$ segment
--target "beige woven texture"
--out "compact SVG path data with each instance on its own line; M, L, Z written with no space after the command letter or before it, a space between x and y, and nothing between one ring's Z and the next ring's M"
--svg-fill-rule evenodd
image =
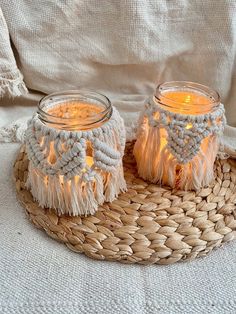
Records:
M49 236L66 244L68 248L76 252L83 253L92 258L102 260L118 261L126 263L156 264L171 264L181 260L191 260L200 256L204 256L214 248L234 239L236 226L236 162L230 159L216 161L215 166L216 179L209 187L196 192L178 191L152 184L144 181L138 177L132 151L134 143L127 143L124 160L124 170L129 190L112 203L107 203L100 207L94 216L84 217L72 217L64 216L58 217L53 210L43 209L34 201L30 192L25 189L28 167L28 161L24 146L21 149L14 166L14 174L18 196L26 210L30 220L38 227L44 229Z

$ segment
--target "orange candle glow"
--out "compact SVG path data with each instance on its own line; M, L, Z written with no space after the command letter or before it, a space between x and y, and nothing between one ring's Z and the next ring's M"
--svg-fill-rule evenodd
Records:
M27 129L26 144L29 161L29 168L27 185L33 196L42 207L54 208L58 214L81 215L93 214L104 201L112 201L122 191L126 189L122 166L122 159L125 143L125 132L122 120L117 110L113 108L109 100L106 96L90 91L83 90L81 91L67 91L46 96L39 103L38 111L32 118Z
M78 131L86 129L87 130L91 130L95 127L100 127L102 124L102 122L94 121L94 116L98 115L98 121L99 119L99 114L102 114L103 108L94 104L90 104L84 103L77 101L69 101L71 102L60 103L47 110L47 114L50 116L57 117L57 123L54 121L48 122L48 125L53 128L60 128L61 126L60 121L63 121L65 126L63 127L67 130L74 131ZM90 143L88 143L86 153L86 165L91 168L94 162L92 156L93 152ZM55 147L55 143L51 141L50 149L50 153L47 159L51 162L54 162L56 158ZM66 149L64 146L64 152ZM76 121L76 123L71 121Z
M159 183L173 187L183 189L198 189L203 186L208 185L213 178L213 166L219 146L218 136L223 129L224 121L224 110L220 102L218 94L206 87L199 84L186 82L171 82L160 85L157 90L156 94L148 103L144 112L134 149L134 154L136 158L139 173L141 177L155 183Z

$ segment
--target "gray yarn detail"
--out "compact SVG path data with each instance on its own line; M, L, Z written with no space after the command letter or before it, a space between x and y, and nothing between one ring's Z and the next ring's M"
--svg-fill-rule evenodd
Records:
M192 160L198 153L203 139L211 135L220 136L222 133L226 124L224 105L220 104L218 108L212 112L200 115L191 115L174 113L164 109L151 99L143 114L147 116L150 127L161 128L165 128L167 132L167 145L166 147L172 155L176 158L179 163L185 164ZM159 117L155 119L155 113L159 112ZM186 127L191 124L190 128Z

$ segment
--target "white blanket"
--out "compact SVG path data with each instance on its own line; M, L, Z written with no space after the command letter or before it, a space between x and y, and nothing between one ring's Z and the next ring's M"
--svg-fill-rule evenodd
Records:
M82 87L90 88L106 94L112 99L125 119L128 131L132 132L145 98L152 94L158 83L173 80L188 80L198 82L211 87L219 92L225 105L229 125L236 126L235 102L236 96L236 4L235 0L207 0L203 2L198 0L161 1L145 0L112 1L108 0L73 0L61 1L39 0L35 2L20 0L0 0L3 16L0 10L0 87L8 83L9 89L5 88L1 91L15 95L19 88L24 92L23 82L20 82L21 77L16 75L16 63L24 77L24 81L29 89L43 93L49 93L57 91ZM11 39L13 51L10 46L9 35Z

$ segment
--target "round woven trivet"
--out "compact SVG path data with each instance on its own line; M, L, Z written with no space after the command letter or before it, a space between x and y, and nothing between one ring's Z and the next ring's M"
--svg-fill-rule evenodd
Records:
M28 161L24 146L21 149L14 166L14 174L19 198L25 208L30 220L38 227L44 229L49 236L66 244L68 248L76 252L82 252L91 258L124 262L129 263L152 264L170 264L182 260L189 260L206 254L223 243L234 239L234 230L236 230L236 162L230 159L216 161L215 166L216 179L211 186L196 192L178 191L145 182L137 176L136 167L132 152L133 144L128 142L124 162L124 169L128 187L128 192L119 196L114 202L105 204L98 210L94 216L80 217L57 216L53 210L43 209L34 201L30 192L25 189L25 182L27 177Z

